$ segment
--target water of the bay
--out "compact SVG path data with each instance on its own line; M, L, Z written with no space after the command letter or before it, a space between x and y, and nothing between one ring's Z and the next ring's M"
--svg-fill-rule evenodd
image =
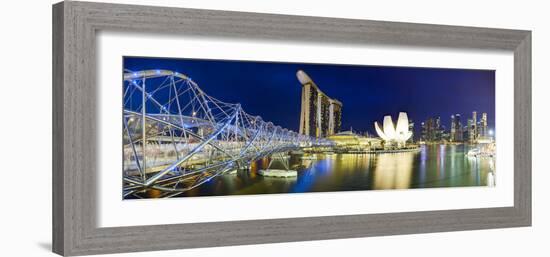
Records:
M465 145L445 145L421 145L419 151L399 153L367 154L315 154L316 160L303 159L298 155L292 155L289 161L291 168L298 171L298 176L290 178L278 178L264 177L258 174L258 170L265 169L270 161L266 159L260 160L253 164L250 170L240 170L234 174L227 174L217 177L193 190L187 192L178 197L236 195L282 193L323 192L367 190L425 188L448 187L487 186L487 174L494 169L492 157L471 157L464 155L475 146Z

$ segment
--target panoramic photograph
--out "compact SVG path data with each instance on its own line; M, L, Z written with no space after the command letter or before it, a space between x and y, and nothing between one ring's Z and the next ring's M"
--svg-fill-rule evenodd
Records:
M123 158L123 199L137 199L328 192L463 187L496 187L495 70L487 70L306 63L139 57L126 56L123 60L122 152Z

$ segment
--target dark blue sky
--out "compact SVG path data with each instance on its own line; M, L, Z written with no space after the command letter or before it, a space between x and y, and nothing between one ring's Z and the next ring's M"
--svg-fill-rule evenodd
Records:
M419 135L420 123L430 117L440 116L444 126L450 127L450 115L460 113L464 126L474 110L478 112L478 120L483 112L488 112L489 127L494 129L495 97L495 72L491 70L478 70L402 67L320 64L259 62L214 60L124 57L124 69L135 71L151 69L165 69L180 72L190 77L208 94L222 101L240 103L247 112L254 115L260 115L263 119L298 132L300 112L301 86L295 75L298 70L304 70L326 94L341 101L343 105L342 129L374 133L374 121L382 121L384 115L392 115L395 121L399 111L405 111L415 123L415 138Z

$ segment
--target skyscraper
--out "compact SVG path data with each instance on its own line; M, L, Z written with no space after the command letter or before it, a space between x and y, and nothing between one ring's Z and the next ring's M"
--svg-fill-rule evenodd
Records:
M482 113L482 116L480 121L479 130L478 136L480 137L484 137L484 138L488 136L488 132L487 125L488 127L487 118L487 113Z
M455 121L455 116L453 115L451 115L450 133L450 141L454 141L456 132Z
M302 85L301 109L299 133L311 136L320 137L324 137L338 133L340 131L341 127L342 103L335 99L332 99L322 92L309 76L303 71L299 70L297 73L297 77Z
M438 141L443 140L443 135L445 132L445 125L444 127L441 123L441 117L437 116L437 118L435 118L435 126L437 130L436 132L435 139Z
M427 121L422 122L421 138L422 141L428 142L432 140L432 134L433 122L434 124L433 119L429 118L431 119L425 120Z
M468 142L473 143L475 142L476 138L476 134L475 130L476 126L475 127L474 119L468 119L467 124L467 136ZM474 117L475 119L475 114Z
M449 138L444 138L445 130L445 125L444 127L441 123L441 119L439 116L435 118L436 124L436 140L439 141L444 140L442 139L447 139Z
M477 117L477 112L475 111L473 111L472 116L472 123L473 129L472 127L473 139L475 141L477 139L478 135Z
M409 131L413 132L412 133L412 135L407 142L408 143L413 143L414 141L414 122L411 120L409 120Z
M451 127L450 140L453 142L462 142L463 140L463 129L462 124L460 120L461 116L460 114L454 114L456 115L451 115Z
M338 101L333 99L329 99L329 118L328 131L328 135L332 135L338 133L341 129L341 121L342 103Z
M435 117L437 118L430 118L428 119L424 122L422 122L422 129L421 140L425 141L426 142L436 142L441 140L442 132L441 128L440 117Z

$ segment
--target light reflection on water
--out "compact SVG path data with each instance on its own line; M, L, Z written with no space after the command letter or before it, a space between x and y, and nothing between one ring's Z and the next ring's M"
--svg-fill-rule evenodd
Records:
M410 187L411 183L410 184L413 169L412 166L414 157L418 153L409 153L383 154L376 156L376 167L374 171L374 189L405 189Z
M385 154L335 154L331 155L317 154L317 160L301 160L298 155L290 158L291 168L298 170L298 177L290 178L269 178L258 175L257 171L266 167L270 160L264 159L254 163L249 171L240 170L235 174L222 175L203 185L180 196L210 196L256 194L282 193L319 192L368 190L423 188L469 186L487 186L487 174L491 171L490 158L482 158L468 157L464 154L472 147L466 145L426 145L416 152Z

